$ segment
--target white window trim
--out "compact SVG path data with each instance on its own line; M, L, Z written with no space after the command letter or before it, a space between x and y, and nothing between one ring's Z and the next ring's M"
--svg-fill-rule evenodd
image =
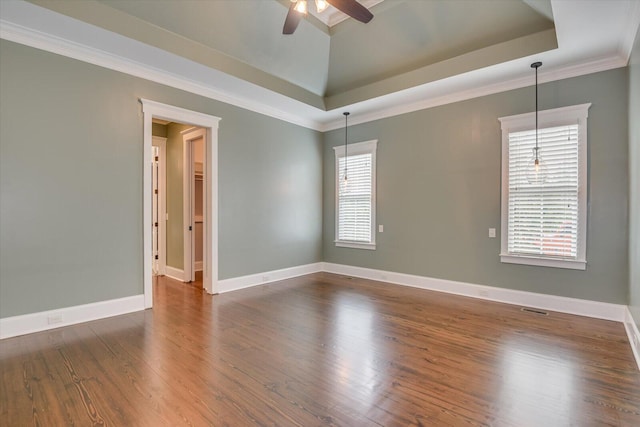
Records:
M590 103L540 111L538 113L539 128L559 126L578 122L578 149L580 161L578 167L579 178L578 191L578 243L576 260L528 255L516 255L508 253L508 224L509 174L508 168L509 160L509 133L527 130L535 128L535 112L499 118L502 129L502 173L501 206L501 247L500 258L501 262L519 264L581 270L586 270L587 208L587 187L588 183L587 168L588 163L587 154L587 120Z
M376 173L377 163L376 156L378 140L371 140L362 142L348 144L347 153L348 156L371 153L372 155L372 185L371 234L372 238L371 242L358 242L342 240L338 240L339 232L338 228L339 224L339 188L338 177L339 159L345 157L345 149L344 145L334 146L335 160L334 182L335 186L335 231L334 242L337 247L351 248L372 250L376 250L376 195L377 191L376 182Z

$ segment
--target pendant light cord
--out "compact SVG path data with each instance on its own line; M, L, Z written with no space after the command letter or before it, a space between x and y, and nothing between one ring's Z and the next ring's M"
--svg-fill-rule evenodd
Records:
M538 160L538 70L536 67L535 72L535 87L536 91L535 95L535 99L536 117L535 116L536 124L535 122L536 130L536 160Z
M532 64L531 63L531 67L535 69L535 133L535 162L537 165L539 160L538 157L538 149L539 151L538 144L538 69L542 64L542 62L536 62Z
M347 135L348 123L347 119L349 114L351 114L348 112L344 112L345 120L345 153L344 160L345 158L344 175L344 179L346 182L347 178L347 142L348 140Z

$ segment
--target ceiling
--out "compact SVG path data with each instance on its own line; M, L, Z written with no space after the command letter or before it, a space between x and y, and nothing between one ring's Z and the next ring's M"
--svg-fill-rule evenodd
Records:
M374 19L366 25L331 10L304 18L294 35L281 35L290 0L85 0L81 2L73 0L5 0L0 3L0 37L137 75L319 130L340 127L342 111L350 110L351 124L532 84L531 62L541 59L540 82L625 66L640 20L640 0L360 0L374 13Z

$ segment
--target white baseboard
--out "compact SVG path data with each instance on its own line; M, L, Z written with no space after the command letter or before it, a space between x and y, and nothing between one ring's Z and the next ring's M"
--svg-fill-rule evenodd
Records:
M624 324L636 363L640 370L640 332L637 327L637 325L633 318L631 313L627 307L625 311L626 316L625 317Z
M558 296L521 291L440 279L372 269L331 263L323 263L323 271L392 283L407 286L493 301L590 317L621 322L625 319L626 306L622 305Z
M222 280L218 282L219 293L224 293L318 272L326 272L382 281L395 284L499 302L609 320L623 322L637 363L640 369L640 333L627 306L572 298L521 291L393 272L324 262L318 262L299 266ZM144 310L144 294L117 299L0 319L0 339L22 335L138 311ZM183 281L184 271L167 266L165 275Z
M184 271L167 265L165 268L165 274L166 276L176 280L184 282Z
M322 271L322 263L318 263L308 264L294 267L248 275L239 277L220 280L218 282L218 292L223 293L237 290L281 280L287 279L304 275Z
M195 261L194 264L194 270L197 271L203 271L203 261Z
M124 314L144 310L144 295L139 295L58 309L22 315L0 319L0 339L8 338L47 330Z

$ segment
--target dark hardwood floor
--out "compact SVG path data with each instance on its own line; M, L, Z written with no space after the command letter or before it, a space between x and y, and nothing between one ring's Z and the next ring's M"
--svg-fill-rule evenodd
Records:
M542 315L520 311L519 307L322 273L211 297L196 287L160 277L154 287L155 309L0 341L0 426L108 425L113 426L318 426L327 425L350 426L640 426L640 378L622 324L557 313Z

